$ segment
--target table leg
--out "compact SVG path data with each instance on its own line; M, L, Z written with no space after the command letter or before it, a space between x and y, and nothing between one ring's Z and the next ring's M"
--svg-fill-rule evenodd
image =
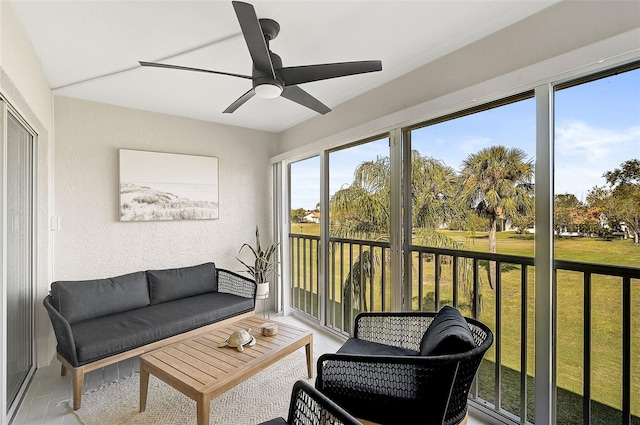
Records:
M305 347L307 360L308 377L313 379L313 369L314 371L313 364L313 335L310 335L310 337L309 341Z
M202 394L198 394L196 402L197 402L197 425L209 425L210 407L210 400Z
M148 391L149 376L149 372L141 368L140 371L140 412L144 412L146 408L147 395Z

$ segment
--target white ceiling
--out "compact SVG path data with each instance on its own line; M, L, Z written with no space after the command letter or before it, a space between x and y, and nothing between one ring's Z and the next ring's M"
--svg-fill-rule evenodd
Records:
M138 61L158 62L251 75L251 60L230 1L23 1L12 2L55 94L226 124L275 132L281 132L318 114L283 98L269 99L253 98L232 114L222 114L223 110L252 86L250 80L219 75L140 67ZM253 1L258 18L273 18L282 26L279 36L269 44L271 49L282 57L284 66L363 60L382 60L383 71L310 83L300 86L331 108L438 58L514 23L549 6L559 0L379 1Z

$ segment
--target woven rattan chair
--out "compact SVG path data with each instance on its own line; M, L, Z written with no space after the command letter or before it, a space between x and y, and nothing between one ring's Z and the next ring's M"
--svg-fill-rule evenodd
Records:
M287 421L283 418L276 418L258 425L330 425L363 425L360 422L336 404L305 381L297 381L293 387Z
M455 310L463 327L465 322L471 331L469 345L475 347L459 353L443 355L421 355L423 336L437 313L417 312L397 313L361 313L355 318L354 336L347 341L337 353L320 355L317 366L316 388L357 418L382 424L457 424L466 419L468 394L481 360L493 341L493 334L487 326L475 320L463 317Z

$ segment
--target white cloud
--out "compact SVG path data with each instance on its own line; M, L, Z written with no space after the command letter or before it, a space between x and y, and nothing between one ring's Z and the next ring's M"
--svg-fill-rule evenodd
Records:
M590 189L597 185L601 186L606 183L602 176L604 172L612 170L628 159L640 158L640 126L635 126L624 129L611 129L595 127L580 121L568 121L556 127L555 142L555 193L573 193L581 200Z
M575 157L588 162L600 162L606 157L625 151L629 154L629 158L637 157L640 153L640 126L632 127L618 130L594 127L586 123L578 121L569 121L557 127L555 137L556 154L563 155L569 157Z
M465 159L468 154L476 153L486 147L490 147L493 143L492 140L494 139L487 137L479 136L477 137L468 139L462 141L459 147L459 150L465 153Z

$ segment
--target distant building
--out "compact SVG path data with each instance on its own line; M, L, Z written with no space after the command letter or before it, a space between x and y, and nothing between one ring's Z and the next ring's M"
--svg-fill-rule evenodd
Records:
M302 221L308 223L314 223L319 224L320 222L320 213L316 211L308 213L304 216L303 217Z

